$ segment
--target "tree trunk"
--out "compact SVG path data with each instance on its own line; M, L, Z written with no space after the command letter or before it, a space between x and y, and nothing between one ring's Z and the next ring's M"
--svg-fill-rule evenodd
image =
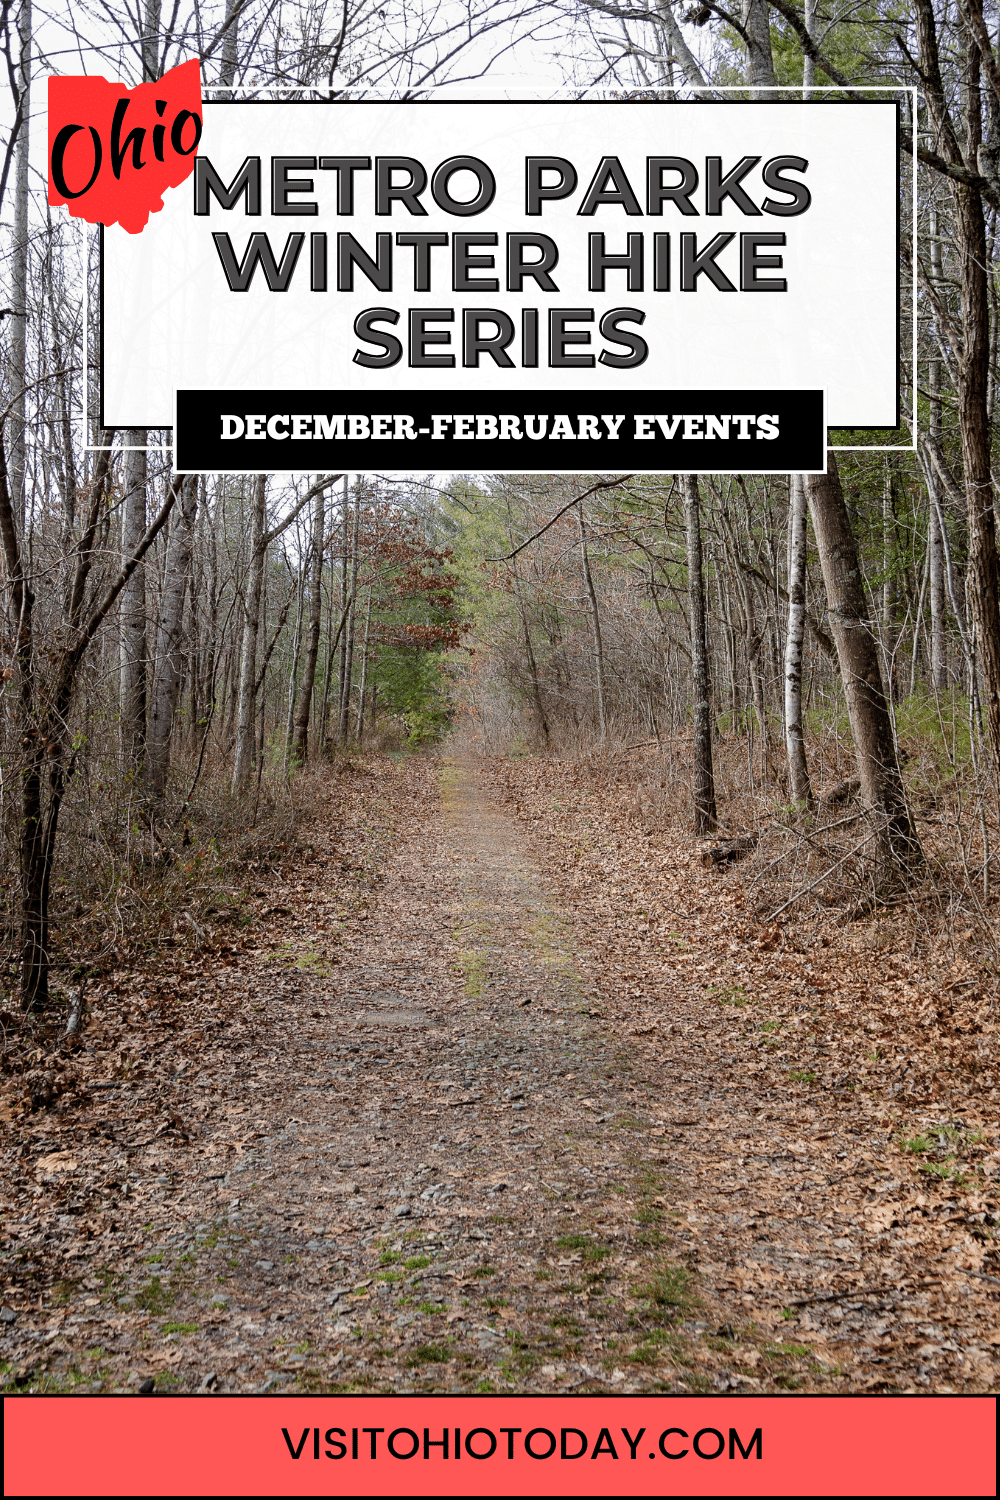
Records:
M916 690L917 675L922 655L922 633L924 629L924 609L930 570L930 549L928 545L922 570L912 633L912 642L908 696L912 697Z
M815 81L815 62L813 57L803 51L803 99L811 99ZM817 6L817 0L805 0L804 9L804 23L806 32L811 41L815 41L815 29Z
M968 588L975 630L975 651L981 674L981 694L986 710L996 790L1000 796L1000 570L998 563L990 462L988 249L982 192L976 184L948 178L956 217L956 252L960 261L962 334L958 357L957 399L969 528ZM962 58L960 94L964 114L965 142L960 145L941 76L936 15L930 0L916 0L914 11L918 58L928 112L941 146L953 165L990 165L984 158L982 133L981 58L977 40L983 29L981 0L968 0L963 9L965 41Z
M515 591L521 620L536 712L546 745L550 742L550 731L542 694L538 668L529 629L526 606L521 596L519 583L515 568L514 577Z
M141 43L144 82L157 80L161 75L159 48L160 36L161 0L146 0Z
M931 495L928 514L929 585L931 628L931 686L936 693L946 690L948 680L947 647L945 631L945 568L943 539L935 496Z
M26 359L28 318L27 303L27 276L29 243L28 202L32 19L31 0L22 0L17 32L20 51L18 82L21 96L21 119L15 155L14 220L11 253L11 316L9 382L11 394L9 484L10 498L19 524L23 525L25 514L26 459L25 416Z
M961 260L961 277L963 340L958 400L969 529L969 581L976 640L975 644L992 753L994 779L1000 793L1000 582L990 462L990 432L987 408L989 337L986 230L982 202L978 192L961 184L953 185L959 225L958 250Z
M808 475L808 498L827 595L829 613L853 735L862 792L876 819L877 879L881 887L902 871L922 862L922 850L908 811L895 749L892 726L882 680L877 642L868 622L868 612L858 552L833 451L828 452L828 474Z
M283 773L287 776L293 747L299 664L301 653L306 593L305 568L301 566L293 593L297 595L296 619L294 627L287 699L287 709L284 740Z
M349 493L348 478L344 475L341 527L342 533L341 581L341 610L342 614L349 609L348 575L349 562L348 505ZM343 739L344 702L347 665L347 632L343 629L340 636L338 683L337 727L338 738Z
M146 751L146 775L150 794L155 801L161 800L165 791L169 765L172 728L182 680L184 607L191 568L193 531L197 512L198 480L196 476L184 476L180 484L180 507L170 534L157 630L155 663Z
M251 530L249 573L244 597L242 646L241 650L236 739L232 788L237 791L252 773L254 754L255 720L255 672L265 551L264 541L265 523L266 476L262 474L255 477Z
M805 622L806 534L806 503L804 482L801 473L790 476L788 606L784 667L785 683L785 730L792 804L811 808L814 802L806 759L802 720L802 665Z
M295 716L295 757L299 765L306 765L310 715L321 633L322 579L324 560L326 501L325 490L317 495L314 517L312 562L310 586L309 636L304 669Z
M775 77L769 27L769 7L766 0L744 0L742 11L743 24L747 34L747 58L749 83L753 86L752 98L766 100L774 98Z
M700 500L697 475L683 475L683 488L687 552L690 636L694 699L694 830L700 836L710 833L717 824L712 747L710 678L700 522Z
M894 575L895 561L895 518L893 508L893 484L892 471L887 462L883 486L883 555L882 559L883 575L881 610L881 632L887 690L890 702L895 703L899 697L896 667L896 652L897 644L895 623L896 619L897 589Z
M346 635L346 648L343 661L343 683L339 732L340 741L346 741L349 733L350 700L352 684L355 637L358 566L358 548L360 504L360 475L355 485L355 497L350 549L351 553L349 595L344 607L350 606ZM345 562L345 583L346 579L346 566Z
M606 739L607 728L603 642L598 602L589 562L582 502L577 507L579 527L583 578L589 603L594 658L600 741L603 745Z
M932 464L927 466L926 474L929 496L928 535L929 570L929 594L931 629L931 685L935 692L945 691L947 684L947 644L945 631L946 613L945 542L941 522L940 491L936 474ZM929 435L936 452L940 450L941 436L941 360L936 351L928 364ZM931 208L929 218L931 281L936 286L940 286L943 278L941 247L936 209Z
M361 676L359 688L359 700L356 724L356 738L359 746L362 746L365 709L365 700L367 681L368 659L372 602L372 585L369 583L368 590L362 651L362 659Z
M238 52L239 26L241 12L245 7L244 0L227 0L225 16L226 28L222 43L219 85L230 89L234 82Z
M521 622L535 708L546 745L549 745L550 731L542 694L540 680L528 622L527 606L524 597L516 559L514 559L511 568L514 595ZM512 552L515 546L513 531L509 488L505 486L508 538Z
M121 614L121 755L124 773L138 772L143 761L146 731L147 694L147 652L145 566L140 562L122 593ZM125 461L122 536L123 561L132 556L146 529L147 503L147 456L144 449L146 434L144 430L129 430L124 433Z

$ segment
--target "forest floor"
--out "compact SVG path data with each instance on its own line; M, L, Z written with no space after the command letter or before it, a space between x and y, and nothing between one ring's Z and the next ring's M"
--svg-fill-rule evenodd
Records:
M951 952L914 963L898 933L877 922L849 939L756 922L744 912L739 873L705 870L689 835L643 828L604 784L555 759L491 761L456 752L451 757L353 758L334 770L296 858L249 890L207 933L183 923L175 947L96 985L82 1037L24 1066L11 1025L0 1092L3 1233L2 1388L26 1391L982 1391L995 1389L1000 1328L1000 1257L997 1253L996 1035L976 955Z

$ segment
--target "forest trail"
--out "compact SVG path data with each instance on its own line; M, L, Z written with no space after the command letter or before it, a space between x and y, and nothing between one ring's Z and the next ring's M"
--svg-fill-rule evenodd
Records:
M510 795L518 770L460 756L435 762L411 757L360 802L355 824L313 829L314 842L342 864L384 820L382 876L352 915L333 901L320 864L271 896L271 942L207 969L202 993L242 994L262 1020L241 1047L201 1043L198 1076L175 1073L166 1113L201 1125L127 1141L128 1106L84 1143L88 1095L80 1093L74 1146L63 1152L43 1118L22 1165L40 1208L68 1174L95 1184L102 1173L130 1178L117 1198L70 1204L47 1238L80 1234L65 1250L72 1270L3 1326L8 1379L33 1389L172 1390L723 1390L988 1389L995 1375L996 1311L989 1275L958 1271L980 1247L951 1210L944 1262L938 1222L879 1162L885 1134L842 1094L817 1104L804 1083L778 1099L768 1067L741 1042L742 1012L719 1007L719 990L736 1000L774 968L773 954L736 945L728 897L695 864L689 839L660 861L688 905L715 903L701 940L627 941L628 972L615 960L622 928L616 863L606 890L579 890L581 859L596 871L607 851L570 805L556 812L556 825L577 853L569 861ZM142 1117L142 1075L120 1095ZM726 959L737 950L742 984L726 988ZM809 966L813 994L827 982Z

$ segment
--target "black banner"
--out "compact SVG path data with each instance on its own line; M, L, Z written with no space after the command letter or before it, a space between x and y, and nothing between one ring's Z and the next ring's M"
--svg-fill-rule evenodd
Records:
M177 393L175 460L177 472L466 471L551 472L823 472L825 465L824 401L821 390L715 390L632 392L618 398L586 391L366 394L324 390L182 390Z

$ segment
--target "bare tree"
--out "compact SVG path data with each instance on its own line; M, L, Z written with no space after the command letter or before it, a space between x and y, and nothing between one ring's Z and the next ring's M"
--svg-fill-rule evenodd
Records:
M577 508L582 575L587 598L593 647L594 676L597 699L599 733L602 744L607 736L607 726L604 650L598 601L591 570L587 542L586 526L583 511L582 499Z
M12 392L10 448L10 484L13 502L20 523L24 518L26 471L25 393L27 374L29 219L29 160L32 51L32 0L22 0L17 30L19 55L17 71L19 128L15 156L14 215L10 293L13 306L8 310L12 323L10 339L9 378Z
M309 724L321 633L322 588L325 536L326 492L322 489L316 495L312 538L309 613L309 632L305 663L295 714L294 728L295 754L299 764L304 765L307 759Z
M243 621L235 752L233 768L233 785L234 791L249 778L253 767L254 747L256 660L265 557L267 546L265 525L267 484L265 475L261 474L254 479L251 519L249 574L242 600Z
M991 470L991 440L988 396L990 360L988 257L984 196L997 194L997 135L1000 130L1000 70L986 34L981 0L961 0L968 38L961 99L964 106L964 150L941 69L937 21L931 0L914 0L918 56L924 94L940 152L940 165L948 180L954 205L961 274L962 341L958 354L958 410L969 527L969 585L976 638L976 650L991 745L994 778L1000 798L1000 580ZM992 138L983 141L982 71L987 75L986 113Z
M145 563L139 562L123 591L120 609L121 619L121 750L123 770L138 771L143 758L146 732L147 692L147 636ZM147 501L147 455L144 447L146 434L144 430L129 429L125 433L124 493L122 512L122 546L123 562L133 554L146 529Z
M935 691L941 692L947 685L947 663L945 577L945 540L943 532L938 479L933 463L925 467L925 480L928 490L928 551L931 657L931 681ZM942 363L934 329L935 344L928 360L928 393L929 413L928 436L934 452L940 454L942 437L941 380ZM942 251L937 208L932 205L928 218L931 284L935 292L940 292L943 284Z
M801 473L790 475L789 497L788 584L788 605L785 653L785 728L791 800L794 804L812 808L813 796L806 758L802 721L802 665L805 628L806 536L806 506L805 487Z
M16 681L14 710L21 749L21 814L18 846L21 907L20 968L21 1005L26 1009L44 1006L48 997L50 961L49 936L49 900L60 814L67 785L75 770L77 753L72 741L70 718L82 662L129 579L168 519L177 494L173 484L159 513L110 585L94 578L103 521L107 515L113 434L105 432L88 490L83 529L71 559L59 631L52 642L39 634L36 618L38 596L26 560L8 484L6 459L0 424L0 534L11 613L17 627L12 663Z
M693 779L694 783L694 826L696 834L705 835L713 830L717 823L712 745L711 692L703 569L699 488L697 476L689 474L683 477L683 492L687 556L690 647L692 674L694 733Z
M151 693L145 764L145 771L150 793L155 802L164 796L169 766L171 737L182 679L184 606L191 572L193 535L197 511L198 491L197 476L180 476L178 484L180 502L176 511L168 545L156 637L155 668Z
M240 659L236 737L233 772L233 789L237 790L251 775L254 763L257 685L256 662L266 553L271 543L287 529L310 501L342 476L338 474L321 478L300 497L289 514L266 529L267 475L255 476L253 491L248 579L242 596L243 624Z
M343 639L342 676L340 699L339 734L341 741L346 741L349 733L350 702L353 674L359 558L358 546L361 488L361 476L357 476L355 484L354 504L349 538L346 513L344 521L344 536L347 549L344 561L343 578L347 616L346 632Z
M828 473L808 475L808 498L827 595L830 622L836 644L856 755L862 792L874 816L879 883L887 883L923 861L921 848L906 802L880 666L878 646L869 621L861 567L834 453L828 452Z

